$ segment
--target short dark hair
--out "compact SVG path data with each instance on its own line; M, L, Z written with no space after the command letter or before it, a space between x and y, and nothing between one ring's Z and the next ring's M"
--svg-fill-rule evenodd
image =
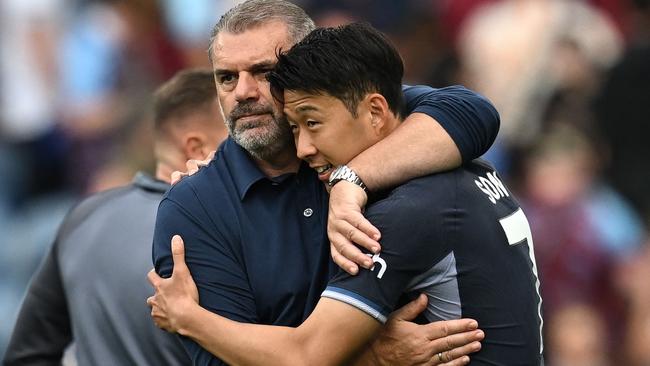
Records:
M404 66L400 55L384 34L365 23L353 23L335 28L320 28L313 31L284 54L278 56L279 60L274 70L268 74L272 92L275 98L282 102L283 90L303 91L309 93L330 95L342 101L350 112L356 117L358 104L366 94L375 92L384 96L391 111L400 118L404 103L401 86Z
M194 68L180 71L156 90L153 95L153 114L154 126L156 134L163 134L167 131L170 121L175 120L179 120L187 114L195 112L199 109L210 106L217 98L217 94L213 74L211 70L206 68Z

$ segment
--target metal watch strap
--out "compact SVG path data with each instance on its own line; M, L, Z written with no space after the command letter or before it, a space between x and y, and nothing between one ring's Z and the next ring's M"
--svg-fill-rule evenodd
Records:
M342 165L338 167L331 173L328 184L331 187L342 180L344 180L354 184L358 186L367 192L368 191L366 186L358 175L351 169L346 165Z

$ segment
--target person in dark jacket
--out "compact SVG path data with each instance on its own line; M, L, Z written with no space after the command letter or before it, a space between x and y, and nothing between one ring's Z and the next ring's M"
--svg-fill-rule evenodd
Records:
M156 170L155 178L141 172L136 175L131 184L92 195L75 206L66 217L49 252L32 280L21 308L3 364L8 365L60 365L65 350L74 341L76 362L81 365L188 365L191 361L177 338L158 329L151 321L144 299L151 291L144 276L151 267L151 245L157 208L164 192L169 188L170 174L175 170L184 170L187 159L203 159L228 135L221 115L211 70L192 69L179 72L156 91L153 98Z

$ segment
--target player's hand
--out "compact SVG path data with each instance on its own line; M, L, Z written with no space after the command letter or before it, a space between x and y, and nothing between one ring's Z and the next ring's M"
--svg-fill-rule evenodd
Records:
M154 321L157 326L170 332L178 332L183 326L185 317L191 315L191 309L198 306L198 290L195 283L185 262L185 255L184 246L181 236L175 235L172 239L173 272L171 277L167 279L162 278L156 274L154 270L150 271L147 276L148 280L155 290L155 294L147 299L147 303L151 308L151 315Z
M172 185L176 183L186 176L190 176L197 172L201 168L208 165L210 161L214 158L216 151L211 151L204 160L191 159L186 162L186 172L176 171L172 172L171 177L171 183Z
M420 295L417 299L394 312L371 346L375 359L379 365L437 365L454 366L465 365L469 363L469 355L481 349L480 341L485 337L483 331L477 329L478 323L471 319L464 319L435 322L423 325L416 324L411 321L426 308L427 300L426 295Z
M381 248L379 242L380 232L363 216L362 212L367 202L367 195L364 190L354 184L342 181L333 186L330 192L327 232L329 237L332 257L337 265L347 272L353 275L357 274L359 264L365 268L371 268L373 264L371 258L363 254L357 245L377 254Z

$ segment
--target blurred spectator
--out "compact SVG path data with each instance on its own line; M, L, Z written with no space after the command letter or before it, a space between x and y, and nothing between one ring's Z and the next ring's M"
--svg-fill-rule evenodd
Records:
M616 288L613 275L619 266L637 250L643 239L643 229L640 219L617 193L598 179L598 156L591 141L576 128L565 123L556 122L549 126L549 131L543 134L530 152L525 162L523 184L520 196L527 213L535 241L535 249L541 284L545 320L552 324L567 304L580 303L589 304L596 316L603 319L606 329L606 355L614 344L619 347L623 318L623 300ZM549 359L555 357L549 348Z
M173 42L179 47L186 67L197 67L201 66L210 67L206 50L211 29L214 24L218 14L222 14L236 4L237 0L193 0L187 1L169 0L160 0L164 16L165 21Z
M561 0L503 0L482 7L466 22L459 41L459 49L465 83L470 87L484 94L493 101L500 113L502 123L497 148L506 149L527 144L534 139L541 129L543 114L550 99L558 89L573 88L588 96L595 90L600 73L615 62L622 50L622 39L610 21L599 11L583 1ZM496 164L507 170L507 160Z
M69 156L69 164L75 168L71 176L72 182L78 190L85 190L103 165L107 163L118 147L121 138L129 127L134 111L138 111L155 85L170 76L184 65L180 52L167 35L160 8L156 0L117 0L106 2L88 2L73 15L63 40L60 57L62 88L61 100L63 124L72 141L72 150Z
M607 328L600 314L591 306L585 303L571 303L563 306L557 311L547 324L547 339L546 346L547 354L546 361L549 366L607 366L612 365L608 352L607 341Z
M650 283L647 279L650 279L650 239L648 239L644 247L622 268L617 279L619 287L625 296L627 308L627 329L624 337L625 345L621 350L625 356L623 363L629 366L645 366L650 365Z
M4 273L0 281L0 355L4 349L15 312L29 277L36 266L51 234L55 229L69 204L69 198L63 195L54 195L62 186L64 174L65 144L56 126L57 119L56 92L58 84L57 64L55 54L65 15L68 9L66 0L2 0L0 5L0 108L0 215L0 267Z
M634 26L630 41L630 46L620 61L611 71L594 105L597 115L598 124L611 149L611 159L606 171L606 176L613 186L620 190L641 213L649 226L650 224L650 170L648 166L648 157L650 157L650 144L648 140L650 133L650 0L635 0L636 10L633 14Z
M56 55L56 48L67 8L65 0L3 0L0 4L0 80L2 87L0 96L0 166L12 166L11 174L3 174L0 178L0 208L13 209L22 203L30 195L51 191L55 188L60 188L62 163L64 152L57 140L61 136L56 129L56 92L58 85Z
M391 36L404 59L405 71L404 79L407 84L425 84L437 87L442 87L455 84L456 75L458 66L440 17L441 6L432 2L413 1L404 11L406 16L396 21L397 25L391 32Z

